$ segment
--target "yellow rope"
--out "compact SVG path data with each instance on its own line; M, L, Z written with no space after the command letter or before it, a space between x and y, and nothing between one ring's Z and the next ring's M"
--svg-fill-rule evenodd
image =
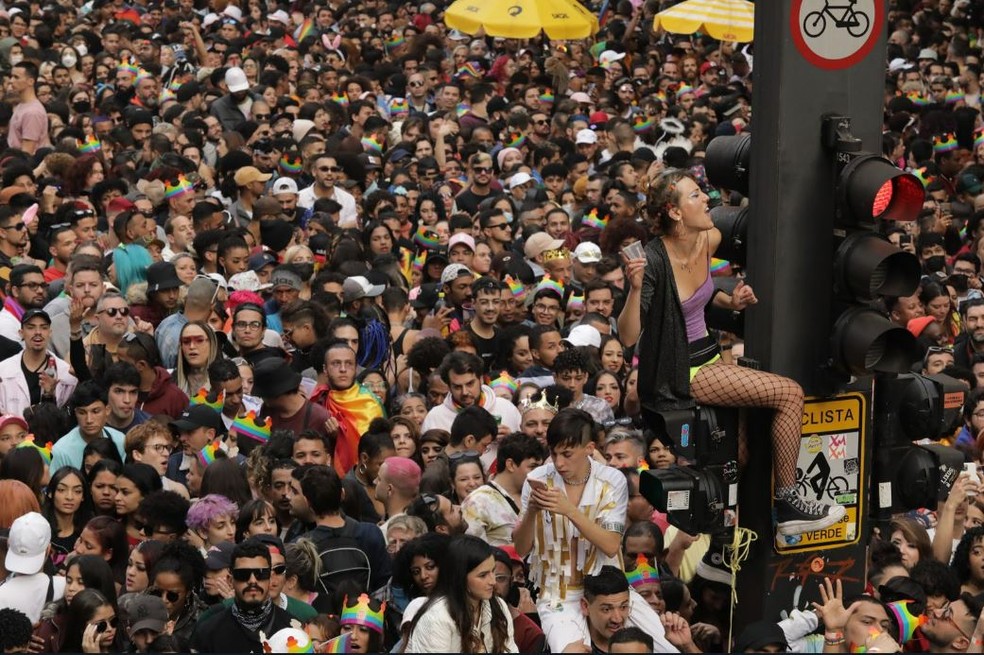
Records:
M758 539L758 534L748 528L736 527L732 544L728 566L732 575L732 612L734 607L738 602L736 579L742 563L747 559L750 553L751 544Z

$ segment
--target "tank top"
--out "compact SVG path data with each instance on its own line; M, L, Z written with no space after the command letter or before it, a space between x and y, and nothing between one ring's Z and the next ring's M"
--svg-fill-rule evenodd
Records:
M688 343L692 343L705 336L707 332L704 316L704 308L715 292L709 271L704 281L690 297L681 302L681 306L685 322Z

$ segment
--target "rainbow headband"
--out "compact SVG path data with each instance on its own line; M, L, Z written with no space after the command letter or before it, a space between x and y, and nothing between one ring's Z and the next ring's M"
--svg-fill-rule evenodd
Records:
M974 148L975 150L984 144L984 128L980 128L975 130L973 135L974 139Z
M196 454L198 460L202 465L203 469L215 461L215 453L221 450L221 443L217 440L209 444L208 444Z
M346 596L340 619L340 626L351 625L362 626L383 634L383 618L386 606L384 601L378 611L373 611L370 604L370 599L368 595L364 593L358 597L358 602L353 606L348 606L348 597Z
M660 584L660 576L659 571L650 565L648 559L645 554L641 553L637 555L636 566L634 570L625 572L627 580L632 587L636 588L643 585L655 583Z
M80 153L87 154L99 152L101 149L101 141L93 135L89 135L85 141L77 140L77 147Z
M141 68L136 75L134 82L134 86L135 85L146 79L151 79L151 74L145 70Z
M596 228L603 231L608 225L610 218L609 216L599 217L597 208L593 208L590 212L586 214L582 217L582 226Z
M887 603L887 607L894 616L899 629L900 644L904 644L911 639L916 629L928 622L928 618L925 614L915 615L910 611L910 606L913 601L906 600Z
M510 394L514 394L518 389L519 386L517 380L510 375L507 371L502 371L499 376L490 382L490 387L494 390L498 388L503 388L508 390Z
M391 39L386 41L384 45L387 50L393 50L401 46L405 43L405 38L401 34L397 34Z
M373 137L361 137L361 143L363 147L367 152L371 152L380 153L383 151L383 144L378 141Z
M391 117L404 117L410 114L410 106L408 102L405 98L392 98L389 104L389 112Z
M33 448L40 454L45 464L50 465L52 458L52 448L53 444L49 442L43 447L39 446L35 441L34 435L27 435L21 443L16 446L16 448Z
M947 133L947 134L936 136L933 140L933 150L935 154L951 152L958 148L958 144L954 134L952 133Z
M271 421L269 417L265 417L262 422L258 422L257 415L255 410L250 410L245 416L236 418L233 423L232 429L240 435L244 435L261 443L265 443L269 440L271 432Z
M427 229L425 226L420 226L414 234L412 239L413 243L419 247L427 249L437 249L440 245L437 233Z
M564 286L562 281L553 279L549 274L545 274L536 289L534 296L542 291L550 291L558 294L559 298L562 300L564 296Z
M278 166L283 173L296 175L301 173L303 170L303 166L301 158L297 156L290 158L288 154L283 154L279 162Z
M221 411L224 405L224 392L220 391L214 399L210 399L210 392L204 388L201 388L196 395L190 398L191 405L204 405L216 411Z
M194 186L186 179L184 175L179 175L175 181L169 181L165 183L165 191L164 198L169 199L181 196L187 194L194 193Z
M504 279L513 297L517 299L522 299L526 294L525 286L519 281L507 274Z
M555 96L551 92L547 91L542 94L539 97L540 102L549 104L553 104L555 101Z

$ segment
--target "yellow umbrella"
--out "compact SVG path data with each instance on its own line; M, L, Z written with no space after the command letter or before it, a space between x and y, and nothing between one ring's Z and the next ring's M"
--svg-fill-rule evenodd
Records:
M722 41L749 42L753 40L754 24L754 5L746 0L686 0L655 15L654 29L662 28L668 32L678 34L691 34L702 30L715 39Z
M458 0L448 7L444 18L447 26L468 34L474 34L483 29L486 35L495 37L525 39L535 37L543 30L551 40L573 40L587 38L595 34L599 28L597 17L576 0Z

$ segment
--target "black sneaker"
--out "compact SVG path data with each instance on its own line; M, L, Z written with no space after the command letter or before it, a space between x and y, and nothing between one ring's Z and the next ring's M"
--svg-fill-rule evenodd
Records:
M795 535L823 529L836 523L842 519L846 512L844 506L830 505L808 500L794 494L790 495L784 498L775 498L775 505L778 527L778 532L782 535Z
M730 587L732 584L733 574L727 563L727 556L730 551L730 546L715 546L712 542L711 546L697 565L695 574L707 580L720 583Z

